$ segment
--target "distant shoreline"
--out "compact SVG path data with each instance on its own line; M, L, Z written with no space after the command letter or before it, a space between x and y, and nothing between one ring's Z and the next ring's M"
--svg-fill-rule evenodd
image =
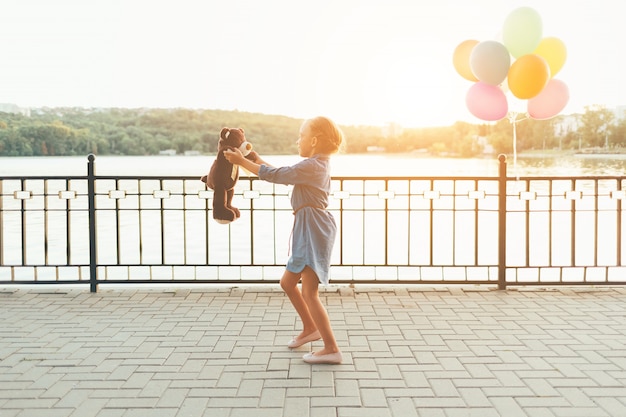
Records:
M565 157L595 158L614 158L619 159L626 158L626 149L617 149L609 151L589 149L588 150L576 151L571 150L565 151L552 150L546 151L538 151L522 152L517 154L517 158L544 158L548 157L550 158L567 156ZM511 155L507 155L509 158Z

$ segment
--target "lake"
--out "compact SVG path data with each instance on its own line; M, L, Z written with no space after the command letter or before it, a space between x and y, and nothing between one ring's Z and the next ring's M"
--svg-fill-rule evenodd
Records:
M433 158L409 154L339 154L332 157L332 176L498 176L498 157L476 158ZM517 162L512 157L508 158L508 176L544 176L623 175L626 170L626 155L608 155L522 156L518 155ZM211 156L184 156L97 156L96 161L96 175L181 176L200 176L207 172L215 157ZM87 156L76 157L0 157L0 176L79 175L87 175ZM296 155L263 156L266 161L276 166L291 165L303 159Z
M382 176L451 177L498 176L498 158L431 158L415 155L362 154L354 155L339 154L333 157L331 173L335 176ZM472 262L473 213L468 219L461 212L456 229L451 227L450 218L440 214L434 217L436 233L432 248L424 247L429 228L429 213L415 213L415 226L408 225L408 216L394 214L389 220L395 231L415 230L412 234L396 234L389 242L390 262L406 263L406 259L395 259L396 256L410 256L413 264L428 265L428 254L433 251L433 261L448 264L453 253L456 261ZM230 240L229 229L206 221L205 211L186 213L191 223L206 227L185 228L185 217L180 210L168 211L164 233L167 249L166 261L177 263L202 263L207 250L205 244L207 226L210 234L209 249L212 264L247 263L251 251L250 238ZM142 230L138 226L138 213L121 211L119 226L111 213L100 212L98 222L98 257L101 262L117 263L117 231L122 234L121 261L133 264L144 262L160 262L161 220L159 211L146 211L141 214ZM622 176L626 165L626 156L576 155L542 157L534 155L508 159L508 176ZM103 156L96 158L96 174L131 176L201 176L207 172L215 156ZM67 244L64 213L36 211L29 212L26 224L27 256L30 262L65 262ZM369 262L383 262L386 253L380 243L385 241L384 210L367 213L357 210L344 217L342 228L355 245L343 245L343 261L362 262L365 256ZM74 157L0 157L0 176L84 176L87 172L87 156ZM556 213L550 243L545 238L550 219L537 215L532 217L531 259L545 262L546 253L556 262L568 263L571 231L558 229L570 223L569 211ZM613 235L615 216L613 211L599 219L597 240L593 219L586 218L594 212L581 212L579 225L576 230L579 244L577 261L586 264L593 262L594 242L600 241L599 258L614 256L616 240ZM267 224L278 224L266 230L257 230L260 236L272 236L273 244L257 244L254 250L256 262L271 264L286 253L292 219L290 211L282 211L278 222L272 212ZM22 225L19 211L5 212L0 228L4 238L3 257L6 264L20 264L22 252ZM76 213L71 218L78 223L72 229L72 260L84 262L88 261L88 242L85 234L86 214ZM511 214L509 237L510 243L525 240L524 221ZM293 164L303 159L295 155L263 156L269 162L277 166ZM511 243L506 255L514 263L524 263L524 253ZM493 237L497 223L489 219L481 221L480 232ZM486 251L489 263L495 263L497 241L491 237ZM232 226L238 235L247 228L245 218L249 213L244 211L244 218ZM410 255L404 248L410 240L413 244ZM535 185L540 193L545 183ZM552 254L546 247L551 244L554 249ZM256 216L266 215L261 210ZM286 198L281 204L289 204Z

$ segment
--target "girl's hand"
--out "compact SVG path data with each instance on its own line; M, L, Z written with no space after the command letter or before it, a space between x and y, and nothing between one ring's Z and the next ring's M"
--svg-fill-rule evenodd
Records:
M230 163L240 165L242 160L244 159L243 155L240 150L235 148L234 150L230 149L228 149L224 150L224 155L225 157Z
M236 149L226 149L223 153L226 160L230 163L241 166L244 169L255 175L258 175L260 166L259 164L249 160L244 157L240 150Z

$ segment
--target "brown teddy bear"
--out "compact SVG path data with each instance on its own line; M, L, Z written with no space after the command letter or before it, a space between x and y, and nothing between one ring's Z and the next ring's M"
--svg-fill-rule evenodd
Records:
M231 164L224 156L224 150L238 148L246 158L256 162L258 154L252 150L252 146L245 138L244 130L240 128L232 128L224 127L220 133L217 156L212 165L208 174L200 178L208 187L214 191L213 206L213 217L218 223L227 224L235 220L241 216L239 210L231 205L232 200L234 193L234 188L239 176L239 166Z

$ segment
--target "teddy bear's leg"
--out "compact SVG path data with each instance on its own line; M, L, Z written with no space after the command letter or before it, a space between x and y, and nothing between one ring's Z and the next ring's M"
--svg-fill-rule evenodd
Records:
M226 207L233 211L237 219L240 217L240 212L237 208L232 206L232 201L234 194L234 189L229 189L231 190L227 190L226 201Z
M227 207L227 191L223 189L219 190L214 190L213 209L213 218L219 223L226 224L231 222L235 220L236 216L234 211Z

